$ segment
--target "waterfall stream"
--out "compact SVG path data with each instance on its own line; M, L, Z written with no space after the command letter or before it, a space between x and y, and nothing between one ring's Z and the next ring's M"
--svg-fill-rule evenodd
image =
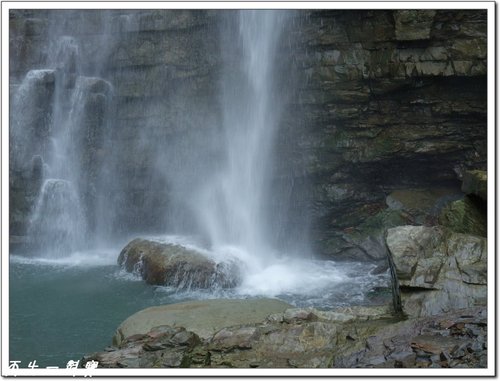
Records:
M221 101L223 113L222 120L222 147L224 160L201 189L197 204L197 210L203 225L207 231L213 251L222 250L232 246L247 252L256 260L270 260L275 256L269 237L274 216L267 210L269 194L271 190L270 184L274 158L272 153L274 138L279 128L280 116L284 95L277 92L276 54L284 26L285 15L279 12L267 11L240 11L238 15L238 30L223 30L232 37L225 45L225 57L232 61L233 66L226 62L226 73L223 77Z
M89 234L88 226L93 222L91 216L95 208L96 184L101 163L93 155L102 144L101 139L107 122L106 118L112 94L112 86L103 79L84 76L79 67L80 60L78 43L74 37L62 36L53 47L54 53L48 63L49 69L29 71L21 85L14 100L12 121L14 146L12 151L17 164L22 167L29 163L42 163L39 175L41 183L37 199L34 204L27 233L32 251L47 257L58 257L67 256L76 251L88 248Z
M82 50L82 41L67 35L57 36L63 32L54 26L50 32L55 35L46 69L30 71L19 90L19 101L15 104L13 120L16 130L36 130L38 121L35 115L23 124L16 119L26 107L46 115L46 125L43 139L35 135L22 145L30 147L29 152L39 155L45 165L39 194L34 205L28 233L34 251L42 252L42 256L66 256L77 250L95 248L106 227L111 232L118 219L119 209L131 207L116 202L111 198L125 199L132 189L126 189L126 175L120 172L118 156L126 155L129 150L140 150L139 154L156 156L152 174L146 174L147 182L156 177L163 178L166 185L154 185L151 191L161 194L160 186L173 188L172 209L179 208L182 222L188 214L196 222L181 230L178 222L171 223L171 228L186 235L201 235L204 248L212 252L238 256L254 273L292 254L281 251L276 238L285 223L287 203L276 206L276 194L282 190L272 186L276 157L274 146L289 91L287 66L279 57L289 17L287 12L249 10L229 13L220 27L220 54L222 60L217 101L221 114L208 125L212 139L207 141L202 137L191 137L186 141L156 140L153 128L141 126L138 140L129 141L130 147L113 143L105 131L111 127L115 132L121 127L109 116L110 102L113 90L109 81L86 75L91 71ZM44 89L52 99L41 107L33 104L49 75L52 87ZM110 34L111 27L103 29L102 47L110 48L122 34ZM130 28L133 23L130 18L119 15L120 29ZM196 104L185 106L188 115L196 115ZM212 164L207 160L212 151L220 158ZM144 192L134 204L145 203L148 196ZM98 156L102 146L110 147L104 156ZM186 98L178 96L173 100L186 103ZM110 71L101 58L104 74ZM107 216L102 213L103 204L107 204ZM308 258L310 253L299 253L301 257ZM29 157L27 151L22 159L26 162ZM293 241L294 237L289 235L285 240ZM177 121L178 127L187 122ZM162 214L170 215L168 208ZM124 185L120 191L116 184ZM106 179L101 175L106 170ZM200 126L192 126L201 131Z
M345 271L338 271L342 266L314 260L308 241L307 203L297 207L290 199L293 176L288 180L282 161L287 159L277 148L294 89L294 73L288 57L293 46L288 38L293 11L241 10L222 13L213 34L219 61L217 75L208 80L208 88L215 97L196 97L200 90L195 78L186 80L184 73L175 81L179 68L158 73L158 89L146 87L137 93L138 82L129 83L139 68L167 54L167 62L175 61L173 47L157 48L165 42L151 34L141 37L136 28L157 28L138 12L100 12L91 23L84 20L87 13L71 12L65 14L54 12L48 34L50 42L45 68L30 70L16 92L12 114L12 167L37 176L38 186L27 231L31 256L43 258L73 258L76 253L113 247L117 255L130 237L154 235L167 242L182 241L184 245L213 258L236 260L242 269L243 280L235 295L274 296L288 294L310 297L320 290L350 281ZM200 36L203 56L210 59L209 36ZM83 28L84 34L72 36L69 20L73 18ZM179 57L194 51L174 38L168 44L186 50ZM88 44L86 32L100 25L93 44ZM135 122L140 109L145 109L144 123ZM290 225L290 209L301 218ZM89 57L90 45L101 55ZM146 97L148 90L159 96ZM115 70L118 64L127 69ZM294 198L308 196L295 193Z

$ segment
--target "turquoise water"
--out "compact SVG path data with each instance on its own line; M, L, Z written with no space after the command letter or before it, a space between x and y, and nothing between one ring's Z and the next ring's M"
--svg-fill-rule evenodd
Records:
M41 368L49 366L65 367L68 361L81 359L83 355L99 351L110 345L116 329L122 321L137 311L152 306L197 299L224 298L275 297L297 306L312 306L322 308L360 304L378 304L379 300L370 300L374 289L388 289L388 274L369 275L375 265L359 263L342 264L329 261L309 262L301 267L301 277L291 277L285 269L290 270L294 266L272 266L257 277L251 277L239 288L234 290L178 292L171 288L149 286L137 276L125 272L116 265L117 249L107 252L93 252L77 253L61 259L32 259L20 256L10 256L9 319L10 350L9 361L21 361L20 367L27 367L33 360ZM381 293L385 303L390 299L390 294ZM375 291L376 299L380 299L380 291Z
M30 361L35 360L40 367L53 366L65 367L69 360L79 360L85 354L101 350L111 344L111 340L118 325L129 316L139 310L154 305L172 303L172 298L139 280L121 271L117 265L83 266L74 266L37 262L18 262L11 260L10 269L10 360L21 360L20 367L27 367Z

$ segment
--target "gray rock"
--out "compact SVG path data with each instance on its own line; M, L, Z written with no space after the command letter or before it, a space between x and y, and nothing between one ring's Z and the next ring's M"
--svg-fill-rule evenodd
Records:
M410 220L416 224L427 224L435 222L442 208L451 201L463 198L463 194L456 188L443 188L402 189L391 192L386 198L386 203L390 209L403 211Z
M485 367L486 350L483 344L486 333L486 308L471 308L440 315L423 318L412 318L400 321L380 316L370 321L355 319L350 321L320 320L316 321L304 320L281 322L271 319L224 327L209 335L203 340L198 340L196 334L181 327L163 326L155 327L145 334L132 336L121 342L114 351L97 353L84 357L83 364L91 359L98 360L100 365L106 367L131 367L154 368L158 367L257 368L281 368L372 367L380 368L391 367ZM198 321L212 321L215 310L206 310ZM448 327L454 335L444 337L442 327ZM239 301L240 307L252 300Z
M313 308L296 308L294 309L287 309L283 315L283 321L287 323L302 321L313 321L319 319Z
M451 235L448 241L448 254L456 259L458 270L459 271L463 282L471 284L486 285L487 279L487 241L485 238L456 233Z
M255 337L257 333L257 327L243 327L236 330L223 329L215 334L210 341L210 349L218 351L226 351L235 348L243 349L247 349L252 348L252 341Z
M291 306L281 301L272 299L238 300L221 300L210 300L181 303L147 308L136 313L125 320L118 328L113 340L114 345L118 345L125 339L134 335L147 333L153 328L158 326L185 327L188 331L192 331L202 338L208 338L222 328L240 324L255 323L263 320L269 315L284 311Z
M400 10L394 12L396 38L399 40L418 40L429 39L431 28L436 12L435 10Z
M401 286L432 289L436 281L446 256L446 248L444 244L444 231L436 226L431 228L420 226L404 226L395 228L388 230L386 241L395 264L398 278Z
M403 311L410 316L426 316L439 314L447 311L481 305L486 305L486 297L487 293L486 280L487 263L486 252L486 239L481 237L455 233L439 227L407 226L388 229L387 244L395 265L399 283L402 288L401 293Z

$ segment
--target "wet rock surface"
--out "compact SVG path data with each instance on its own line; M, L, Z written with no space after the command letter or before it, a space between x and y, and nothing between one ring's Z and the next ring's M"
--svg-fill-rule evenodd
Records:
M343 312L331 310L329 314L313 309L293 309L272 315L258 323L228 326L205 338L201 338L195 333L181 327L163 326L154 327L148 333L130 336L116 346L109 347L104 351L85 356L82 362L97 360L101 367L159 368L166 367L309 368L341 368L345 367L392 368L453 368L457 367L476 368L487 367L487 317L485 308L471 308L431 317L397 320L382 310L373 310L369 319L365 308L365 317L357 318L355 307L351 311L351 319L341 319Z
M386 203L389 209L395 211L400 211L403 219L412 224L419 225L434 225L437 221L442 209L452 202L464 198L463 193L457 188L444 188L435 188L403 189L395 190L386 197Z
M480 13L445 12L440 10L357 11L347 14L340 11L324 12L313 12L306 27L310 52L306 59L309 85L302 90L302 98L309 102L305 117L309 123L320 128L316 134L308 135L308 131L302 132L310 153L308 171L315 174L313 209L315 218L313 228L318 248L328 255L342 257L346 252L347 243L339 247L338 242L344 238L344 230L361 229L364 222L386 207L383 201L393 191L426 188L432 192L446 186L454 187L459 191L461 178L468 169L485 169L485 102L477 97L484 69L476 70L471 60L473 56L482 61L486 51L482 48L485 36ZM462 113L482 117L473 121L474 127L458 116ZM350 251L362 256L355 242ZM460 131L467 131L469 142L462 140L465 136ZM418 215L417 220L405 223L422 223ZM469 43L475 38L476 47ZM472 141L481 143L473 147Z
M238 285L240 281L240 269L236 261L222 261L218 262L200 253L181 246L142 239L138 238L130 242L121 252L118 258L118 264L127 271L137 273L149 284L170 286L182 289L232 288Z
M487 243L485 238L471 235L456 233L442 227L408 226L402 226L388 230L386 241L395 266L396 274L400 286L403 312L411 316L428 316L463 308L486 305L487 289Z
M195 301L162 306L151 307L140 311L131 316L121 323L113 339L114 344L119 344L125 339L135 335L145 334L154 327L160 325L181 326L195 333L202 338L208 338L221 328L232 325L255 323L260 321L271 314L282 312L291 306L287 303L274 299L264 299L239 300L235 299L215 299L208 301Z

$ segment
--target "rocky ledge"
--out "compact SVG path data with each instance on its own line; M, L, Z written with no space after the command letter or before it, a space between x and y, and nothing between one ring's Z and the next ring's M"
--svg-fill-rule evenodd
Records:
M487 238L454 232L447 228L439 226L428 227L422 226L401 226L387 230L386 242L394 265L395 274L401 291L402 311L411 317L430 316L459 309L477 306L486 306L487 292Z
M148 284L170 286L180 289L202 289L229 288L237 286L240 282L240 268L235 261L216 261L197 252L179 245L164 243L138 238L130 242L121 252L118 258L118 264L123 267L126 271L135 273L141 276Z
M196 301L151 307L140 311L129 317L119 326L113 339L113 344L118 345L127 339L135 335L145 334L156 326L165 325L176 327L180 326L195 333L200 337L206 339L224 327L240 324L257 323L265 319L270 314L282 312L293 306L275 299L264 299L240 300L224 300Z
M215 300L192 302L150 308L136 313L120 325L111 346L100 352L85 356L81 363L96 359L102 367L195 367L280 368L289 367L312 368L363 368L367 367L388 368L406 367L411 368L485 368L487 363L487 241L485 236L461 233L457 226L407 226L388 228L385 240L393 280L394 306L360 306L323 311L312 308L292 308L284 302L264 300ZM120 254L119 262L129 271L138 271L149 283L174 284L167 275L181 270L201 279L216 279L217 265L200 254L178 246L143 240L133 240ZM193 284L209 284L205 281Z
M164 367L261 368L319 368L338 367L361 368L365 367L410 368L487 367L487 316L485 308L470 308L439 315L398 321L381 307L358 307L339 309L327 312L310 308L304 309L294 308L270 315L260 323L238 324L220 329L207 337L203 337L193 330L171 325L162 325L154 327L147 332L133 335L126 338L117 345L84 357L82 361L82 367L87 361L96 360L103 367L160 368ZM208 316L199 316L200 324Z

